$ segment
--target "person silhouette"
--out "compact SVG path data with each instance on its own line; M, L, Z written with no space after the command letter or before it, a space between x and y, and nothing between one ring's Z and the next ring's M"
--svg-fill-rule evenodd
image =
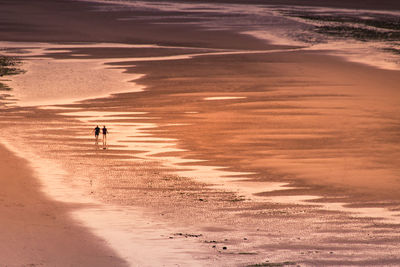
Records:
M107 139L106 140L108 132L108 131L106 127L104 125L102 129L103 138L103 142L104 150L106 145Z
M97 144L98 143L98 139L100 131L100 129L98 125L94 128L93 132L94 130L95 136L95 143Z

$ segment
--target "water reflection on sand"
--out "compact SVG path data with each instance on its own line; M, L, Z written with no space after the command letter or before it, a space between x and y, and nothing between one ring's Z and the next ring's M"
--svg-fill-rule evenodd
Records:
M130 206L103 205L93 200L100 196L92 197L103 182L107 184L99 194L104 194L106 202L118 197L125 201L143 186L148 202L161 195L160 203L171 200L196 200L191 209L204 212L194 218L240 212L242 216L233 220L232 227L250 212L247 208L255 209L254 216L263 227L265 217L256 217L257 212L274 214L273 203L312 207L321 210L365 218L368 224L376 222L400 223L398 211L385 208L388 202L374 203L385 207L351 207L336 194L337 200L304 186L289 183L308 176L321 184L349 184L355 188L364 186L366 179L371 184L391 186L397 169L395 160L382 163L396 153L392 139L397 131L383 127L396 126L396 106L384 105L364 95L370 89L366 83L350 92L356 79L346 76L361 69L325 57L319 58L312 50L324 50L333 48L321 46L271 50L245 50L175 47L178 51L141 56L140 49L169 49L174 48L154 45L94 44L33 44L7 43L8 46L20 47L31 62L28 74L13 85L19 89L19 105L42 105L40 109L27 109L26 116L3 116L15 125L11 129L8 143L13 151L25 151L21 155L31 161L46 185L44 189L51 197L68 202L75 201L88 206L75 212L74 216L86 222L95 232L104 237L126 257L134 261L137 254L160 249L160 257L165 258L185 246L181 242L171 249L171 243L166 242L170 229L166 224L144 220L141 213ZM159 165L178 176L161 175L161 181L191 178L196 181L210 185L205 187L218 190L216 202L222 212L212 214L205 212L203 191L190 192L192 188L180 188L164 199L176 184L170 183L168 187L153 187L151 183L135 184L136 174L149 177L158 171ZM110 132L107 145L96 144L90 132L96 124L107 126ZM94 56L90 54L90 48L130 49L131 56ZM266 229L267 235L260 241L269 244L277 227L290 218L296 224L301 220L296 217L269 216L277 223ZM70 108L62 106L42 106L98 97L104 98L77 102ZM214 25L215 21L209 21L208 26L217 29L241 26L235 21L233 25ZM152 85L151 91L138 84L127 82L138 78ZM24 120L22 128L31 130L31 135L18 133L21 127L13 118ZM149 167L151 172L141 170L140 162L157 162ZM51 94L48 99L36 92L39 83L45 93ZM62 94L67 90L74 90L76 98ZM251 11L262 13L266 9L255 6ZM179 262L194 264L185 255ZM174 10L178 6L165 3L164 8ZM273 176L277 169L288 174ZM221 197L234 191L235 198ZM287 20L278 14L277 24ZM65 87L63 78L69 75L69 84ZM143 243L143 251L131 244ZM238 12L237 6L232 5L230 12ZM368 80L368 73L356 80ZM344 80L336 81L333 77L338 74ZM320 63L326 60L332 60L332 65ZM254 207L246 204L253 203L266 206ZM226 11L216 7L215 14ZM390 92L388 99L397 102ZM83 48L88 49L87 54L79 51ZM137 110L134 112L120 112L120 110ZM255 37L261 31L251 31ZM258 228L251 233L258 236ZM282 229L291 236L290 229ZM305 222L316 222L307 217ZM149 78L137 73L147 73ZM294 235L285 240L293 241ZM161 3L153 3L158 9ZM194 8L190 4L183 9ZM72 172L66 175L64 168ZM165 231L153 231L156 227ZM285 205L277 205L280 210ZM47 85L43 82L49 77Z
M90 127L97 123L101 124L105 123L111 133L107 148L111 150L116 149L113 155L118 155L119 151L132 151L132 158L129 158L129 154L124 153L120 155L125 157L124 161L150 160L159 162L165 167L173 169L176 174L209 184L215 189L232 191L245 200L259 202L267 201L282 204L309 205L315 205L325 210L345 212L351 214L356 217L377 218L381 218L390 223L400 223L400 212L392 211L386 208L379 208L359 207L355 208L349 207L347 203L336 202L332 201L326 202L320 196L314 195L294 195L272 196L265 197L256 194L284 190L297 189L281 182L256 182L248 180L250 173L227 171L225 166L206 166L207 162L203 160L184 158L184 150L178 148L177 139L155 137L151 132L152 129L156 129L160 126L154 123L121 123L120 119L136 120L151 119L151 117L136 116L139 115L149 115L145 112L70 111L61 115L71 116L78 119ZM164 153L173 153L183 156L163 156ZM238 99L234 97L222 97L223 100ZM95 152L87 152L88 155Z
M132 92L142 92L145 87L128 81L143 78L140 74L123 74L124 63L174 60L190 59L195 57L264 54L301 51L301 48L292 49L257 51L210 51L169 56L112 58L106 59L52 59L45 57L51 47L51 53L70 53L74 56L73 49L80 48L106 47L139 49L144 48L172 48L153 45L96 44L56 45L43 43L27 44L6 42L7 47L15 47L24 48L26 57L40 56L41 60L35 59L30 63L38 66L28 67L29 71L27 75L16 78L12 85L23 93L14 92L20 97L18 101L24 105L39 105L42 110L53 110L57 114L79 119L90 129L97 124L101 125L106 124L110 131L108 144L103 146L101 141L95 145L95 151L85 150L84 155L98 155L100 148L104 149L113 156L119 156L121 161L154 160L160 162L165 167L174 169L176 174L210 184L215 188L234 191L246 199L254 201L263 201L267 199L256 195L260 193L291 189L286 182L265 182L260 183L248 180L257 172L232 171L230 166L207 164L208 159L198 159L185 156L186 149L179 148L178 139L155 136L154 131L161 127L185 126L181 123L165 123L145 122L163 119L146 112L92 111L74 107L56 106L46 106L49 102L63 104L72 103L75 99L63 93L66 89L64 82L60 77L70 69L74 69L73 78L66 87L79 91L76 95L80 95L79 99L90 97L91 92L98 97L104 87L104 98L111 93ZM333 138L335 133L328 129L321 128L313 129L302 128L296 129L270 128L266 129L257 129L259 136L253 135L253 142L260 138L262 142L277 142L297 140L312 140L316 138ZM251 105L255 103L252 94L260 101L259 93L253 92L233 92L229 94L217 93L208 96L200 93L185 92L185 94L176 96L195 99L200 98L206 102L238 103L239 100L243 105ZM346 207L344 203L320 204L323 208L350 212L367 216L370 210L374 214L391 220L395 218L392 213L384 209L353 209ZM288 108L270 108L264 109L256 108L251 111L256 115L274 114L278 117L294 115L293 117L302 115L288 105ZM319 196L293 195L267 198L274 202L283 203L304 204L311 200L315 200ZM304 163L327 164L319 156L315 159L309 158L296 158L296 162L284 163L286 167L298 165L301 169ZM54 77L40 92L51 95L44 97L36 92L37 83L44 77ZM280 98L286 94L291 95L293 89L289 87L280 89L277 93L273 91L265 93L274 97ZM194 116L199 113L195 106L187 111L182 112L188 116ZM282 163L279 157L269 157L268 162L277 166ZM348 96L339 94L326 97L348 100ZM319 86L310 90L308 85L309 95L313 97ZM88 79L88 72L98 71L94 74L95 79ZM83 140L87 139L87 134L73 137ZM316 104L309 100L308 108ZM282 101L287 105L292 103L286 99ZM106 64L110 64L114 67L109 69ZM254 154L264 152L254 150ZM46 75L46 69L52 74ZM293 107L299 103L293 101ZM90 80L94 83L81 82ZM327 148L320 153L327 153ZM285 152L281 147L279 153ZM108 83L103 82L111 77ZM58 89L53 91L49 86ZM303 94L307 93L304 87ZM289 161L291 157L285 156Z

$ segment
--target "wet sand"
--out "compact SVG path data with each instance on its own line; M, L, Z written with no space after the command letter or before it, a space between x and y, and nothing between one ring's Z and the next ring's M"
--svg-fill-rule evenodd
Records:
M40 158L57 162L67 174L64 184L79 187L81 194L110 205L145 208L148 217L160 223L145 231L151 232L161 226L171 230L160 238L168 244L190 241L179 253L193 256L193 264L227 266L261 263L284 263L305 266L357 266L398 265L400 233L398 229L398 141L398 72L381 70L315 52L290 52L202 56L181 60L129 61L129 58L164 56L193 53L190 49L150 49L109 47L108 49L74 48L62 53L54 53L57 49L45 51L50 60L86 58L108 61L108 66L147 75L135 82L145 87L146 91L120 94L49 109L30 107L5 109L2 113L2 128L9 141L22 150L28 146ZM162 29L151 24L141 15L142 23L117 21L124 13L106 13L109 17L87 11L91 4L59 1L54 5L44 1L47 8L58 10L63 14L52 18L56 23L54 28L37 27L41 34L19 35L16 30L0 33L4 41L80 41L137 43L188 46L200 48L253 50L286 49L228 31L200 31L193 34L193 26L164 25ZM88 133L95 123L108 125L110 133L107 149L94 145ZM105 243L82 228L76 230L77 221L66 220L72 232L87 235L92 249ZM85 27L66 36L64 31L84 23ZM72 9L79 19L64 25ZM111 265L124 265L122 261L113 257ZM135 28L135 35L127 37L126 30ZM93 24L106 25L91 32ZM22 127L29 136L16 134ZM22 16L29 25L34 17ZM9 264L20 264L14 257ZM234 176L244 181L231 182ZM13 209L21 217L26 213ZM380 89L380 85L385 85L385 94ZM20 160L9 156L12 163ZM276 188L274 183L287 184ZM39 229L47 232L40 222ZM28 187L32 189L39 187L34 184ZM38 11L49 14L37 6ZM56 201L45 205L58 205ZM80 257L76 262L85 263ZM109 31L113 27L119 30Z
M392 10L399 10L400 8L398 4L395 0L388 0L380 1L379 3L373 0L354 0L350 1L342 0L319 0L315 1L311 0L268 0L268 2L260 0L251 0L244 2L241 0L219 0L218 2L246 4L258 4L281 5L292 5L318 7L326 7L345 8L364 9L368 9L375 10L373 9ZM206 0L202 2L207 2Z
M56 202L44 196L40 184L33 174L33 169L27 166L26 160L17 157L2 146L0 152L2 160L0 164L1 172L0 180L1 186L0 205L1 216L0 253L1 265L6 266L69 266L73 265L88 266L127 266L127 263L122 260L110 249L105 241L90 233L82 226L76 223L69 214L72 210L82 208Z
M315 53L297 51L289 53L204 57L190 60L190 66L182 61L139 64L130 71L150 74L138 82L151 87L147 92L135 94L135 102L161 117L160 122L183 124L172 128L160 136L181 140L180 147L191 151L191 157L209 160L207 164L229 167L237 172L256 172L255 180L290 181L301 187L306 186L308 194L314 192L311 186L316 185L318 194L327 194L343 196L350 194L353 202L359 198L372 201L398 201L397 182L400 163L395 129L399 112L396 106L398 97L398 71L386 71L346 62L340 59ZM222 97L242 97L242 99L207 101L207 97ZM185 114L184 111L198 111L200 114ZM154 95L162 96L153 103ZM127 96L117 99L123 103Z

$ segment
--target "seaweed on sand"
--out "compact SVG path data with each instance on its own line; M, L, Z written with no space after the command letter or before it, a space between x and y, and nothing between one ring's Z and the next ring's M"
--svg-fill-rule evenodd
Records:
M377 40L396 41L400 39L400 32L394 31L384 32L367 29L353 27L347 26L319 26L315 28L317 28L317 32L332 35L343 37L350 37L362 41L373 40Z
M273 267L278 267L292 265L296 265L296 263L294 262L287 261L285 262L280 262L278 263L268 262L256 264L246 266L249 267L257 267L262 266L266 267L264 266Z
M362 13L360 14L345 14L339 13L333 14L325 13L301 12L287 12L286 14L290 16L299 18L308 21L320 22L320 25L314 25L315 29L318 33L343 37L348 37L363 41L375 40L392 41L400 41L400 17L384 14Z
M9 75L15 75L21 73L25 72L24 71L17 67L21 63L17 58L13 57L4 56L0 55L0 77L1 77ZM8 91L12 89L6 85L5 84L0 82L0 91Z

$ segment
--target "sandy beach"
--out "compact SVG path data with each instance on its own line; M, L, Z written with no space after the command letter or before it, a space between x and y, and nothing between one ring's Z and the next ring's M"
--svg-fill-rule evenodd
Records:
M269 18L259 17L246 21L248 13L233 13L242 21L233 23L230 15L221 11L227 9L238 12L244 9L235 0L214 5L147 1L124 4L61 0L1 1L0 54L18 57L23 74L0 77L0 82L12 88L2 91L0 107L1 147L1 240L0 265L9 266L396 266L400 264L399 250L400 198L399 88L400 76L395 54L390 60L382 61L389 49L385 46L381 54L365 53L370 40L356 41L349 51L340 41L335 49L322 44L306 46L295 42L278 44L275 38L268 41L261 31L250 35L245 29L255 24L273 28ZM400 9L395 1L387 1L378 7L373 2L336 1L322 4L324 12L342 12L330 8L376 9L393 12ZM289 1L271 1L270 11L292 16L284 26L290 28L301 18L315 16L300 9L284 9L293 4ZM106 144L94 142L92 128L106 125L109 131ZM394 28L388 38L395 38L398 28ZM314 2L301 1L302 5L316 6ZM254 6L260 14L264 7ZM371 40L376 37L366 30Z
M27 161L17 157L2 147L0 153L2 159L1 164L1 215L1 252L0 257L2 266L64 266L68 265L95 266L128 266L126 262L120 260L114 252L108 248L106 242L89 233L84 227L78 224L70 217L69 212L77 207L56 202L45 197L40 190L40 186L33 174L33 170L27 166Z

